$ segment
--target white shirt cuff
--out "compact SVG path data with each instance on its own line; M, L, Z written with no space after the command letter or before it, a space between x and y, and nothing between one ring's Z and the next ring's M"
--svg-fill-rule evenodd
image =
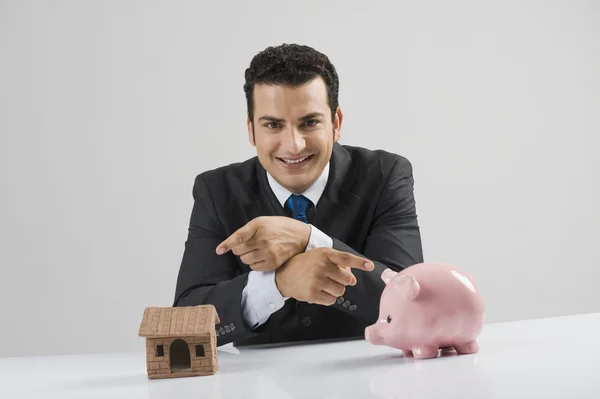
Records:
M332 238L328 236L314 226L310 224L311 231L308 244L306 250L307 251L317 248L324 247L329 248L333 248L333 242Z
M254 271L250 271L247 282L242 293L242 314L247 324L251 329L259 326L263 324L267 321L271 314L282 308L288 298L282 296L277 287L275 281L275 271L268 271L264 272Z

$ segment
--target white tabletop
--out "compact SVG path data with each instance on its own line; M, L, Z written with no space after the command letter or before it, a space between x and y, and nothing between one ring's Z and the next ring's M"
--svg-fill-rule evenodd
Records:
M144 353L37 357L0 359L0 398L175 398L179 399L238 398L282 399L297 398L516 398L524 397L600 398L600 347L596 344L600 337L600 313L556 318L486 325L479 339L480 353L472 355L449 355L427 360L403 358L400 352L391 348L371 345L364 340L269 347L237 348L227 345L219 348L219 371L213 376L152 380L146 378Z

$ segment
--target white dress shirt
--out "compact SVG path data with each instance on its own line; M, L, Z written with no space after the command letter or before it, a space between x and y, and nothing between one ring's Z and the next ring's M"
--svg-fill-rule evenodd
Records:
M267 321L271 314L282 308L285 302L288 298L282 296L277 287L275 281L275 271L259 272L261 271L250 271L248 278L247 283L242 292L242 313L245 321L250 328L255 328ZM329 162L319 177L308 189L301 194L308 198L314 204L315 208L326 186L329 173ZM310 224L310 236L306 251L320 247L333 248L333 240L314 226ZM267 171L267 176L269 184L273 192L283 208L285 203L292 193L280 185Z

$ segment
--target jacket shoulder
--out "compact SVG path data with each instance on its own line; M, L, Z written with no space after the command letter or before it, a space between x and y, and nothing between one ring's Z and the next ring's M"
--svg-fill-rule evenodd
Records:
M246 187L252 180L255 177L257 157L253 157L245 161L233 163L205 171L198 174L195 179L195 188L202 187L207 188L212 192L224 192L238 189L242 187Z
M348 151L353 163L355 171L360 175L362 175L361 171L367 171L372 172L376 170L386 175L393 169L399 170L405 173L412 174L412 165L408 158L402 155L381 149L369 149L357 146L343 145L342 147Z

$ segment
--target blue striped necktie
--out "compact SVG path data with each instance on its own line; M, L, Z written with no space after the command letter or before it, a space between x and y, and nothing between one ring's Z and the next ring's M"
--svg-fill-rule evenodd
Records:
M310 200L304 196L296 194L292 194L286 202L286 206L291 212L293 217L298 220L309 223L307 213L308 209L310 205Z

